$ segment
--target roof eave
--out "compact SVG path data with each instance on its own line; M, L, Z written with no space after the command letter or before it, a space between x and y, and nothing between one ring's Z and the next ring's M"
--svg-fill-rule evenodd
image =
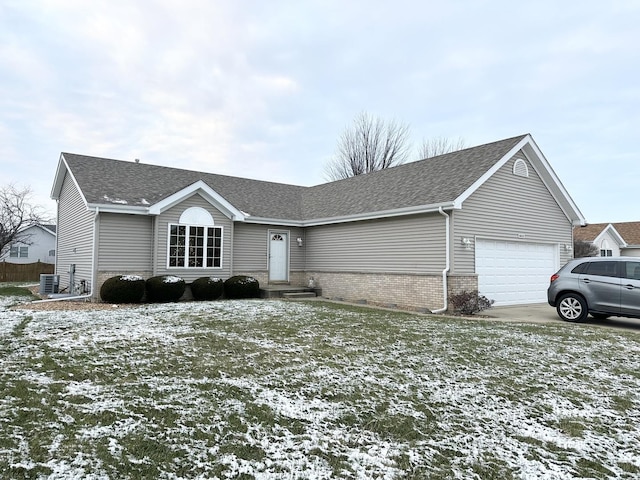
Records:
M372 220L391 217L438 212L441 207L444 210L450 210L460 208L453 202L444 202L436 204L414 206L373 212L368 212L352 215L313 219L304 221L302 225L306 227L349 222L357 221Z
M127 214L146 215L150 215L149 207L141 206L124 205L120 204L95 203L87 204L87 209L91 211L103 213L122 213Z
M68 170L68 167L64 158L64 156L61 152L54 179L50 196L54 200L58 200L60 195L65 174Z

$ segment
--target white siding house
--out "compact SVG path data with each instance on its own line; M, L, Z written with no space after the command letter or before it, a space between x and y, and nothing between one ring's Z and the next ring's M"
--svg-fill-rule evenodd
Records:
M542 284L571 255L572 229L586 221L531 136L523 135L315 187L303 187L67 153L61 153L51 197L58 201L59 251L56 268L65 283L70 264L76 267L75 281L83 280L97 301L100 284L111 275L133 273L148 276L171 273L191 281L202 276L254 275L262 283L306 284L312 277L326 297L358 300L422 310L443 311L452 292L477 289L495 299L497 304L545 302Z
M11 244L8 251L0 258L0 261L5 261L8 263L25 264L39 262L52 264L55 263L56 251L56 225L31 225L20 232L19 236L19 240Z

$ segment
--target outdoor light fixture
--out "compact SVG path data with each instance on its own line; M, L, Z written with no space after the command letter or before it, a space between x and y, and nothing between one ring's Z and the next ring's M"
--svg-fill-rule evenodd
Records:
M568 252L572 251L572 246L569 244L564 244L564 250Z
M462 237L461 241L462 243L465 247L465 249L469 249L471 248L472 240L466 237Z
M303 241L302 237L297 237L296 241L297 241L298 246L301 247L303 246Z

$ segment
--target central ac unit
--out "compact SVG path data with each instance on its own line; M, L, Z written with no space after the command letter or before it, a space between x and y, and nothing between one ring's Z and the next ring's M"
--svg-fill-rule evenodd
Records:
M40 284L39 291L40 295L45 295L58 293L59 287L60 275L42 274L40 276Z

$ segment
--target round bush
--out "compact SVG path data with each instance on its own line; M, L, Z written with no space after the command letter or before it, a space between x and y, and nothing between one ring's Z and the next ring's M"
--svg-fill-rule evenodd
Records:
M150 302L175 302L179 300L185 292L186 284L182 278L170 275L164 275L160 276L152 277L146 280L146 288L147 300Z
M108 279L103 283L100 290L100 294L102 301L109 303L139 303L145 292L145 281L141 276L133 275L119 275Z
M195 300L216 300L221 296L224 290L224 283L222 279L214 277L201 277L190 283L191 291Z
M224 283L224 291L226 298L232 299L251 298L255 298L259 297L259 281L253 277L240 275L228 278Z

